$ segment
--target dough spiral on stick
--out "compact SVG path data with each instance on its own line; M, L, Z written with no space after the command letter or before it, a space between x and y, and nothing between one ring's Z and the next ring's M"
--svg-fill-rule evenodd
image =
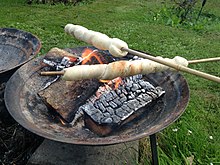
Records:
M86 79L90 79L93 78L98 79L111 80L117 77L123 77L135 75L140 74L145 74L157 72L169 69L169 67L146 59L141 59L143 60L125 61L118 61L107 64L86 65L82 65L74 66L69 68L65 68L63 74L63 79L69 81ZM188 64L187 60L181 57L177 56L176 57L172 59L166 58L164 60L171 62L178 65L187 66ZM161 57L155 57L158 58L163 58Z
M128 47L127 43L117 38L111 38L106 35L99 32L96 32L83 27L78 25L68 24L67 24L64 29L66 33L67 33L77 38L77 39L85 42L91 44L97 48L103 50L109 50L109 51L113 56L118 57L126 56L128 52L127 51L123 51L122 48L128 48Z

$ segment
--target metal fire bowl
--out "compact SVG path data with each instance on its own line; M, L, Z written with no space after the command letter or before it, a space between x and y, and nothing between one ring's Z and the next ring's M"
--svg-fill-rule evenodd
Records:
M156 104L150 108L146 108L146 112L139 119L126 124L109 136L104 137L100 137L83 127L83 121L79 121L76 125L72 127L64 126L60 123L55 121L51 116L46 107L36 93L43 87L45 82L50 78L48 77L40 76L39 73L33 70L38 67L43 57L38 58L34 59L25 64L16 71L7 83L5 94L5 101L8 110L17 122L27 129L43 137L53 140L67 143L89 145L106 145L137 140L160 131L167 127L177 119L184 111L189 100L189 89L186 81L182 75L176 72L169 71L146 75L145 78L155 85L160 85L166 92L161 102L161 100ZM73 49L77 54L81 54L82 48Z
M40 51L41 45L41 44L38 38L30 33L16 29L12 28L0 28L0 74L16 68L20 66L26 62L30 60Z

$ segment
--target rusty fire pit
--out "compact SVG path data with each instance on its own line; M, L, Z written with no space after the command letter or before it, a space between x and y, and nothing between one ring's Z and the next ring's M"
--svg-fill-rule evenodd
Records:
M158 102L146 110L142 117L137 120L134 120L129 123L122 126L121 128L110 135L105 137L100 137L83 127L83 121L79 121L75 126L65 126L60 123L55 121L48 111L49 111L47 107L39 97L37 93L43 88L50 77L40 76L40 72L36 71L40 64L44 56L31 60L16 71L7 84L5 95L6 105L10 113L15 119L20 124L27 129L39 135L49 139L72 144L95 145L105 145L131 141L139 139L155 133L165 128L176 120L184 111L189 100L189 91L187 83L183 76L176 72L167 71L163 72L146 75L144 75L144 78L154 85L160 86L165 90L165 94L163 97L163 101ZM86 47L80 47L78 48L71 49L72 53L81 54ZM99 51L100 52L106 53L106 51Z
M30 33L16 29L12 28L0 28L0 74L9 71L18 67L30 60L40 51L41 45L41 44L38 38Z

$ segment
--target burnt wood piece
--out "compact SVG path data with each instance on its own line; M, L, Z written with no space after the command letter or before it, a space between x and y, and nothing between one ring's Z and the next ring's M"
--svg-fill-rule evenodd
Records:
M81 57L78 56L74 53L69 53L68 51L57 48L52 48L45 56L43 60L42 61L42 66L49 66L49 70L62 70L64 68L73 66L78 62L80 61Z
M65 121L69 123L70 122L74 119L76 111L77 111L80 106L84 104L89 97L93 95L98 88L100 84L98 80L92 80L94 79L89 80L71 81L65 81L61 79L51 85L47 88L37 93L42 98L44 102L48 107L51 110L58 113Z
M53 48L45 55L44 59L45 59L59 63L61 62L63 57L69 57L76 58L76 59L80 56L78 56L74 53L70 53L69 51L60 49L58 48Z
M79 108L83 111L85 116L84 120L85 122L85 126L95 133L101 136L105 136L109 134L114 130L134 119L141 115L145 110L144 106L149 106L156 100L162 96L166 92L160 87L155 87L148 82L141 79L140 80L136 79L138 80L130 81L131 80L126 81L124 85L119 86L119 88L115 90L111 90L102 94L98 99L91 103L91 101L84 105Z

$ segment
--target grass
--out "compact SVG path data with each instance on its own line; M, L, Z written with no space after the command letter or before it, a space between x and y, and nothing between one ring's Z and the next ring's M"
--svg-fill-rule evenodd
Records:
M86 45L85 43L78 41L64 33L63 28L67 23L79 24L93 30L102 32L110 36L119 38L127 42L130 48L148 52L152 54L171 58L177 55L181 55L189 60L219 56L220 52L220 4L213 0L208 1L204 9L198 24L200 28L196 30L188 27L172 27L166 25L154 16L161 11L162 5L160 1L148 0L126 0L122 1L116 0L109 1L103 0L96 0L81 4L77 6L66 6L61 4L55 5L28 5L23 2L26 0L0 0L0 27L11 27L16 28L30 32L38 36L42 43L42 48L40 54L44 54L53 47L65 48ZM159 161L161 165L172 164L190 164L190 159L193 160L193 164L220 164L220 84L183 73L188 82L190 89L190 102L184 114L174 123L159 133L158 134ZM197 69L220 77L220 71L219 62L214 62L203 64L195 64L189 67ZM143 164L149 164L148 153L145 158L143 154ZM142 140L143 145L147 151L148 138Z

